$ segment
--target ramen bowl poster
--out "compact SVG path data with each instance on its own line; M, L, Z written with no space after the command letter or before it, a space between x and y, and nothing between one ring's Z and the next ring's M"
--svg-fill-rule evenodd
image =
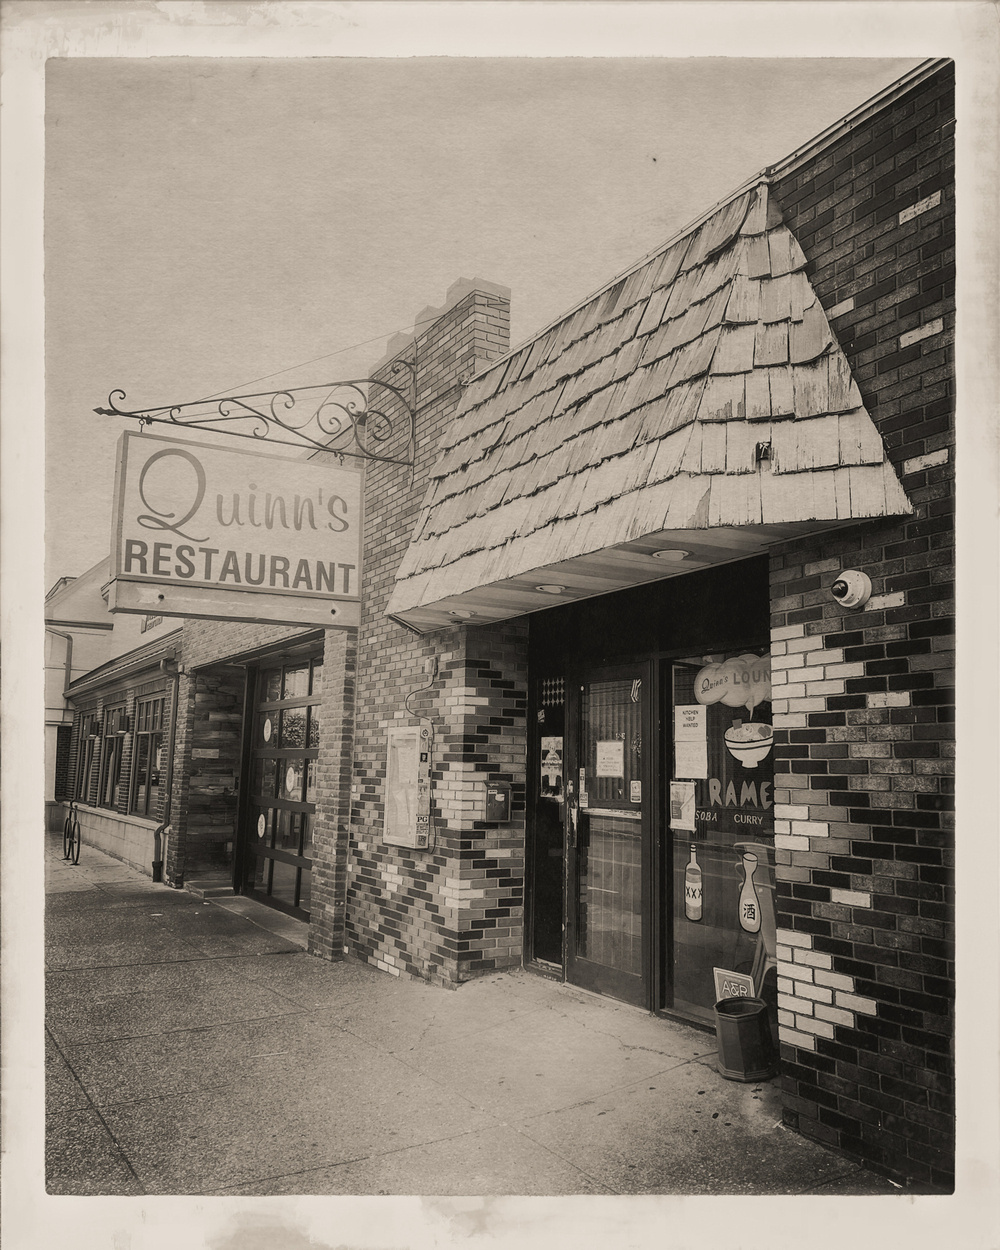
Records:
M771 680L769 655L744 652L706 665L694 674L693 691L695 700L706 707L708 777L697 782L697 819L701 829L756 835L770 832L773 812L773 732L771 722Z

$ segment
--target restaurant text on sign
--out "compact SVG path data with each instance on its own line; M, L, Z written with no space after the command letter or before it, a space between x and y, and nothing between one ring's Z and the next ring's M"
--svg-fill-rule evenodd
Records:
M361 473L356 469L127 433L122 435L116 484L113 610L148 612L152 606L164 614L349 626L357 623L363 526Z

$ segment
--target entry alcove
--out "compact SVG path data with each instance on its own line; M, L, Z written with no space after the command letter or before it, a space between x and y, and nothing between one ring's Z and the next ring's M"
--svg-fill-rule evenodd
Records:
M767 658L769 645L768 559L760 556L533 613L529 619L529 671L530 681L525 959L532 967L657 1011L666 1011L709 1025L713 998L712 965L730 950L739 965L728 970L763 973L764 966L744 934L733 933L714 945L707 928L685 923L683 873L691 841L705 835L670 829L670 782L674 774L673 709L678 670L743 654ZM639 704L628 731L634 761L625 771L635 778L617 811L596 808L587 775L597 768L594 742L586 742L580 713L613 688L605 678L624 682L622 698ZM598 891L608 905L603 914L616 915L634 950L636 916L641 930L641 979L594 976L576 956ZM764 818L754 826L753 842L773 848L772 792L753 791ZM730 928L738 928L728 895L741 889L731 863L719 864L712 856L712 880L724 881ZM772 885L773 851L759 867L757 884ZM685 950L705 952L698 969L676 963ZM607 843L598 854L579 842L604 830ZM773 756L746 777L771 779ZM617 729L596 727L591 734L621 736ZM691 995L691 975L698 979L699 993ZM584 808L602 817L583 821ZM629 827L636 831L631 841L621 836ZM722 723L717 711L707 719Z

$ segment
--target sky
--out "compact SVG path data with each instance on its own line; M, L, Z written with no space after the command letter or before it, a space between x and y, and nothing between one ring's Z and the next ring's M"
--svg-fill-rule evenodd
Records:
M48 61L45 98L46 586L90 567L109 553L115 443L127 421L92 414L119 386L135 408L236 391L261 378L286 387L366 375L393 332L409 327L420 310L441 304L454 279L480 277L512 288L512 345L536 333L770 163L776 162L905 73L923 58L345 57L227 59L173 56L143 59L73 58Z

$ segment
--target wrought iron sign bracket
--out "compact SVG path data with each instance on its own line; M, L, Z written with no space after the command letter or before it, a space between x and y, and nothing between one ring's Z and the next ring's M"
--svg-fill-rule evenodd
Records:
M397 360L389 367L392 374L408 373L405 387L376 378L352 379L328 383L129 410L121 406L127 394L118 388L110 393L107 407L92 410L99 415L131 418L139 422L140 430L151 424L165 424L178 429L196 429L255 441L331 453L342 460L346 457L414 468L416 433L416 361Z

